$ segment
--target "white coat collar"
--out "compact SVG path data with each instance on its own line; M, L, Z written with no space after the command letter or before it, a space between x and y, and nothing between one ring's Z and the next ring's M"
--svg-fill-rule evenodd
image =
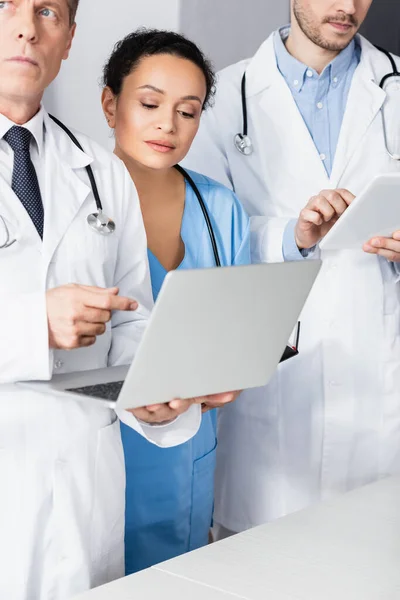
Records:
M273 82L282 77L278 70L273 41L275 33L272 33L260 47L248 65L246 72L246 96L249 98L269 88Z
M44 119L46 130L46 154L51 163L51 169L46 168L46 194L47 198L45 216L43 244L43 256L45 267L51 262L59 244L77 216L83 204L92 192L88 176L82 170L95 160L76 146L64 131L50 119L46 112ZM90 206L91 213L95 210L94 198Z
M278 78L282 77L278 69L277 64L274 47L274 31L260 47L248 65L246 72L246 96L251 97L269 88L274 82ZM389 69L389 65L387 57L373 46L367 39L360 35L356 36L361 47L361 57L360 66L364 77L375 82L378 86L382 77Z
M49 144L53 143L58 150L58 154L61 160L67 164L73 169L78 169L83 168L92 163L94 159L84 151L80 150L72 141L59 125L54 122L46 111L44 111L44 124L46 131L46 136L49 136ZM75 132L73 132L76 138L77 137Z
M351 159L362 143L365 135L371 124L379 113L386 99L386 93L378 86L382 77L389 69L389 61L385 56L364 38L359 35L359 41L361 45L361 58L360 63L354 74L348 98L340 134L331 176L331 180L335 186L338 185Z
M92 163L94 159L76 146L59 126L51 120L47 112L43 108L44 140L42 160L46 160L43 194L45 198L45 214L43 243L40 239L28 215L19 202L15 202L15 194L4 180L0 177L0 212L12 226L18 237L24 243L30 243L34 249L41 252L45 267L50 263L59 244L72 223L77 216L84 202L91 195L91 188L87 174L81 172L85 167ZM96 210L93 198L93 208L90 204L90 211Z
M380 79L389 69L388 59L362 36L357 36L361 47L361 59L354 75L348 99L331 176L329 180L310 135L297 108L295 101L284 79L278 70L274 47L274 32L261 46L249 64L246 71L246 97L250 99L259 96L259 105L266 113L273 114L281 127L295 129L296 135L301 137L303 147L313 164L314 173L319 176L319 180L334 187L338 185L350 160L385 101L386 94L379 86Z

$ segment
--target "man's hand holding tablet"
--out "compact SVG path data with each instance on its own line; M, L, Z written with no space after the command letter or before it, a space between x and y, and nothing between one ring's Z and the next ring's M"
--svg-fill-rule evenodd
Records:
M376 176L363 191L356 197L347 189L325 190L310 200L301 212L295 228L295 238L300 251L312 248L318 244L321 250L362 249L368 253L381 255L389 261L400 262L400 172Z

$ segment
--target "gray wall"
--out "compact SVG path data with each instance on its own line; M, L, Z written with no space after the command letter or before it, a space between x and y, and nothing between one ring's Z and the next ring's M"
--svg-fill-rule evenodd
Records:
M218 69L253 55L259 46L274 29L289 22L290 4L289 0L182 0L180 11L180 30L200 45L204 52L212 59L214 66Z
M379 45L400 56L400 0L374 0L369 13L361 31L369 40L375 44Z
M289 0L147 0L141 3L130 0L91 0L82 0L78 13L78 28L70 58L64 65L58 79L46 94L46 107L70 125L84 132L112 149L113 143L101 112L99 80L103 64L115 41L138 26L143 25L180 30L197 42L210 57L218 69L244 58L252 56L262 42L273 30L289 21ZM372 41L379 44L400 55L400 0L375 0L362 31Z
M82 0L77 15L77 32L69 60L63 66L59 77L46 93L45 100L46 108L71 126L87 134L104 145L113 148L113 141L101 110L99 81L103 64L116 41L140 25L183 31L199 43L215 62L216 67L221 67L253 54L260 44L272 30L289 19L289 0L147 0L141 3L131 0Z
M144 26L178 30L180 0L148 0L144 3L133 0L81 0L77 16L77 31L69 59L63 65L59 76L46 93L45 100L46 108L57 116L67 124L85 133L111 150L115 146L102 111L100 101L101 90L99 83L103 65L116 41L140 26Z

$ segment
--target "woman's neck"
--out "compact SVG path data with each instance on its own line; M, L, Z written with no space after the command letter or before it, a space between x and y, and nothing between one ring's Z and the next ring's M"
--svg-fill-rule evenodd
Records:
M114 152L124 163L136 187L140 199L148 201L152 199L156 201L158 198L161 202L167 190L178 185L182 181L182 176L176 169L172 167L164 169L155 169L149 168L128 157L124 156L116 149Z

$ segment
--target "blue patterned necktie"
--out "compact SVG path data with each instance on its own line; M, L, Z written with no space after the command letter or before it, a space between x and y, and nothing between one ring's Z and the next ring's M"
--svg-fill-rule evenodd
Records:
M36 172L30 156L30 144L32 136L31 132L25 128L18 126L13 126L4 136L5 141L9 144L14 152L14 162L12 178L12 188L26 210L37 230L41 238L43 238L44 212L40 190Z

